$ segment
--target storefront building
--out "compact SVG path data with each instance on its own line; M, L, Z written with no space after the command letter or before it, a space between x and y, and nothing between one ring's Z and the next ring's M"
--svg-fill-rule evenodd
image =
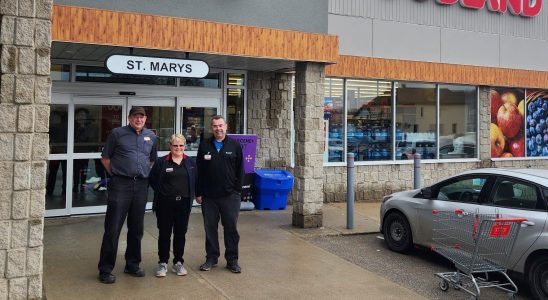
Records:
M548 20L541 1L363 1L332 0L329 4L329 33L337 35L340 41L340 57L337 63L326 67L325 106L326 143L324 192L326 201L344 201L344 195L338 192L345 188L345 152L354 152L357 163L357 198L365 200L379 200L377 196L412 187L412 164L408 159L413 148L422 156L422 184L427 185L463 170L481 167L546 167L547 143L545 91L548 83L548 62L542 53L548 48L548 36L545 30ZM500 108L507 102L511 103L506 110Z
M288 168L296 176L292 197L294 226L322 227L322 203L346 200L346 152L355 153L357 168L357 201L372 201L394 191L411 188L413 166L410 153L414 148L422 157L423 186L463 170L484 167L548 167L548 135L548 15L540 0L367 0L332 0L158 1L8 0L1 2L1 32L0 159L0 237L0 271L0 295L24 298L40 298L43 217L101 213L105 211L107 175L99 162L102 145L111 129L127 124L127 112L134 105L144 106L149 116L147 126L159 136L161 154L167 153L166 139L175 132L187 135L189 155L194 155L201 139L209 134L209 119L219 113L227 118L230 132L258 135L256 168ZM150 68L162 73L111 72L106 61L117 55L125 57L125 69L141 69L143 61L156 60ZM207 63L207 76L191 77L176 65L158 63L170 60Z
M548 127L543 106L548 64L541 54L548 46L543 25L548 22L541 3L510 1L505 8L488 6L469 8L466 1L452 4L441 1L366 1L334 0L296 4L285 1L275 4L283 18L268 18L269 3L260 1L256 8L242 3L219 12L212 0L186 10L167 6L150 7L136 2L129 11L122 3L63 1L53 3L51 74L53 80L50 125L50 151L46 189L46 216L98 213L105 211L107 177L99 162L101 146L111 128L126 124L126 113L132 105L144 105L149 113L148 127L158 133L161 151L168 151L166 140L174 132L185 134L189 140L189 153L194 156L201 136L208 133L208 118L216 114L226 115L232 133L257 133L259 140L256 166L260 168L286 168L298 173L296 190L306 187L315 200L302 206L321 216L321 202L345 201L346 179L346 152L354 152L357 165L357 200L376 201L381 195L412 187L412 152L414 148L423 160L422 184L426 185L463 170L480 167L545 166L544 156L548 155ZM106 69L105 62L111 55L199 60L206 62L211 69L205 78L115 74ZM498 121L496 116L502 103L509 101L516 106ZM315 93L299 113L299 93ZM303 78L298 70L300 65L315 74Z

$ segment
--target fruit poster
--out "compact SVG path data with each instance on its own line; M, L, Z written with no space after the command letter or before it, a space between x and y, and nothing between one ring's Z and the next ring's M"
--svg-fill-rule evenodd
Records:
M525 157L525 136L524 124L525 116L525 92L523 89L501 88L491 88L490 92L491 118L490 132L491 150L491 157L496 158L521 157Z
M548 156L548 91L538 90L527 90L526 99L526 134L527 156L532 157Z

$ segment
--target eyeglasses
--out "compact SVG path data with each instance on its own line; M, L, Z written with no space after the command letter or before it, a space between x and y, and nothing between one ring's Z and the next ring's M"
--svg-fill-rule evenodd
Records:
M174 144L170 145L173 147L177 147L175 148L179 147L180 148L185 147L185 144L177 145L172 145Z

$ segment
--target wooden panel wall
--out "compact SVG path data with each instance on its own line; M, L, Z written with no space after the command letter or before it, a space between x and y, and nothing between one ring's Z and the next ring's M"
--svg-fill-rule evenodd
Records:
M52 23L52 40L56 41L147 48L205 53L281 59L300 61L329 62L335 62L338 57L338 37L333 35L309 33L239 25L170 17L69 6L55 4L53 8Z
M500 68L459 65L387 59L340 55L337 64L328 65L326 69L326 76L352 78L385 79L391 80L414 81L469 84L474 85L499 86L534 88L548 88L548 72L534 71Z

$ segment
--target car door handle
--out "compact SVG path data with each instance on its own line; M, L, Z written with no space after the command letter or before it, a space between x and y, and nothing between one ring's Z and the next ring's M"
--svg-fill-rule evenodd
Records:
M534 222L530 221L524 221L520 223L524 226L534 226L535 224Z

